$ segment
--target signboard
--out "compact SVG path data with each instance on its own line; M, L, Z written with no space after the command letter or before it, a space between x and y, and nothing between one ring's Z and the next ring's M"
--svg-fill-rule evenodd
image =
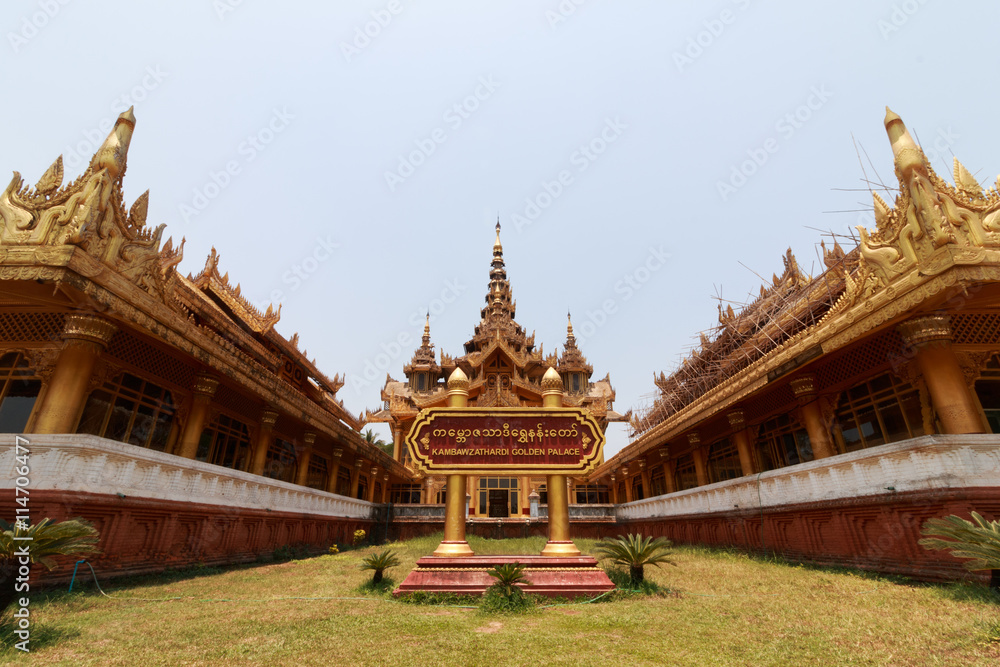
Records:
M604 435L597 422L586 410L571 408L430 408L421 411L406 438L411 458L421 472L437 474L500 473L516 475L523 474L586 474L598 466L605 441Z

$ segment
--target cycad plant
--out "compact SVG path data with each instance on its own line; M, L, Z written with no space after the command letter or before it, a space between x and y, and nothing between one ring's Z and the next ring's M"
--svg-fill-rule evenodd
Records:
M386 550L380 553L370 555L364 558L359 568L363 570L373 570L374 572L371 584L374 586L382 582L384 570L400 565L400 560L392 550Z
M512 563L508 563L496 566L492 569L486 572L497 581L491 587L496 589L499 593L508 598L522 591L517 584L530 585L525 574L525 567L516 561Z
M15 581L21 567L22 549L27 548L28 570L35 562L51 570L55 565L54 556L64 555L69 556L101 553L98 548L99 534L92 525L81 519L76 519L53 523L46 517L36 524L25 526L16 523L12 525L0 518L0 616L4 612L16 596Z
M637 588L644 580L644 566L649 565L654 565L658 567L664 563L675 565L669 558L672 543L664 538L643 537L637 534L631 534L627 536L619 536L615 539L606 538L596 543L594 549L600 557L610 559L616 564L628 567L631 585Z
M991 588L1000 592L1000 521L987 521L974 510L971 514L973 522L954 515L943 518L928 519L921 529L922 534L936 537L925 537L918 543L926 549L937 550L948 549L955 558L968 559L962 566L970 570L991 570Z

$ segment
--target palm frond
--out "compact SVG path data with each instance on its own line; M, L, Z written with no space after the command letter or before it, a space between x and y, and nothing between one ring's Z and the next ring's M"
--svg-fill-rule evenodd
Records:
M988 521L973 510L972 521L953 515L947 517L930 519L922 525L921 534L932 536L919 539L919 545L931 550L949 550L952 556L962 559L969 559L962 565L969 570L987 570L1000 569L1000 521Z

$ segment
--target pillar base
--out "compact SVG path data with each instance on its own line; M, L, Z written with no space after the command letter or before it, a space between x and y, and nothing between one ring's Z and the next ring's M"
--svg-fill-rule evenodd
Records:
M432 555L438 557L458 557L473 556L474 553L465 540L460 541L442 541Z
M549 540L539 555L547 557L559 557L580 556L581 552L572 541L553 541Z

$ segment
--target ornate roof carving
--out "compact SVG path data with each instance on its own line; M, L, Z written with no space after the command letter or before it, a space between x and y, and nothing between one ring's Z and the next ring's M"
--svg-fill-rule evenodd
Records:
M175 248L171 238L161 245L164 223L151 230L146 225L148 191L138 197L127 212L121 186L127 165L127 154L136 119L131 108L120 115L110 133L80 177L63 187L63 156L58 157L33 188L25 185L20 173L15 172L11 181L0 197L0 246L75 246L114 270L148 293L157 297L172 308L179 308L172 297L177 265L183 257L183 241Z
M954 186L947 183L935 173L921 148L914 142L900 117L887 108L884 124L891 145L899 191L892 207L874 192L875 231L859 227L860 245L846 253L836 241L830 249L823 242L823 260L827 270L813 281L801 274L790 251L785 256L785 270L756 300L739 311L720 306L719 327L709 337L702 333L700 346L669 376L661 373L653 379L661 393L650 408L632 420L633 431L639 435L663 423L720 384L757 362L780 352L793 337L813 336L820 340L827 324L856 318L853 309L875 310L875 303L892 303L899 295L953 267L1000 261L1000 181L985 191L956 158L953 169ZM845 345L843 333L832 347Z
M563 353L558 361L557 367L558 373L573 372L585 372L588 380L593 373L593 369L577 346L570 315L568 313L567 337Z
M281 304L276 311L270 303L264 314L241 295L241 288L239 283L234 287L230 284L228 272L222 275L218 268L220 256L213 246L203 269L195 276L188 276L189 280L199 289L207 295L214 295L220 300L243 322L256 333L264 334L271 330L280 318ZM297 332L289 343L297 348L298 337Z

